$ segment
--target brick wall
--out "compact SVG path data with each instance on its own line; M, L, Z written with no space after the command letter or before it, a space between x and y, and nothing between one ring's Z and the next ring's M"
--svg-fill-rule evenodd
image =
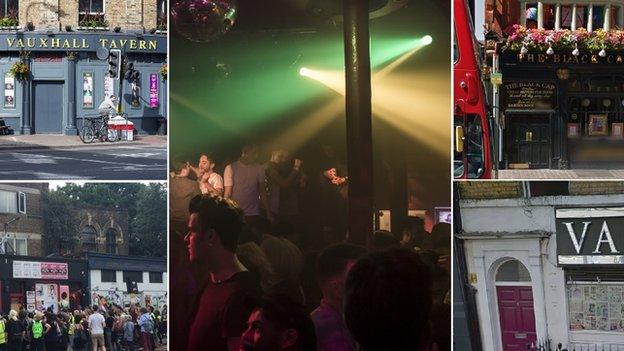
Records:
M570 182L569 189L571 195L589 195L612 194L624 194L624 182L602 181L580 182Z
M19 0L19 24L22 28L29 22L33 23L36 30L45 30L49 29L53 30L64 29L65 25L70 25L75 29L78 25L79 20L78 11L78 0ZM118 26L125 30L149 30L156 27L157 0L104 0L105 17L109 24L110 29Z
M110 209L95 207L84 207L79 211L80 226L80 230L88 225L94 227L97 232L97 252L106 253L106 235L109 229L114 229L117 234L117 253L123 255L128 255L129 247L127 239L128 231L128 215L125 210L117 209ZM77 247L77 251L81 251L81 247Z
M37 234L37 239L28 239L28 254L32 256L43 256L41 240L39 235L43 234L44 224L43 217L43 193L48 190L48 183L28 184L6 183L0 185L0 190L15 192L24 192L26 196L26 213L0 213L0 223L3 224L15 218L20 219L8 225L7 232L12 233ZM0 227L0 230L5 229Z
M508 198L514 198L522 196L523 193L522 188L522 183L513 181L501 182L479 181L481 182L455 182L455 186L459 186L460 199L485 199Z

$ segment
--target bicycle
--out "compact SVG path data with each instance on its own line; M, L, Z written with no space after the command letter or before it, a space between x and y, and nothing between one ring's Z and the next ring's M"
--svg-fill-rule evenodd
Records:
M107 125L109 118L108 116L100 116L96 117L83 117L83 126L80 134L79 135L82 142L87 144L93 142L96 138L103 142L104 141L108 140L108 125Z

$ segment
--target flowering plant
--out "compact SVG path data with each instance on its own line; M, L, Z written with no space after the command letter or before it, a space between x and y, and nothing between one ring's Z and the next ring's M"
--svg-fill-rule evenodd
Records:
M166 80L168 75L168 66L167 64L163 64L160 68L160 75L162 76L163 80Z
M575 55L578 54L578 50L586 50L590 52L596 52L606 50L624 50L624 30L613 30L607 31L600 29L589 33L584 27L573 31L566 29L553 30L537 29L531 29L515 24L508 38L503 50L514 51L545 51L550 54L557 50L571 50Z
M13 64L13 65L10 69L10 73L19 80L24 80L28 78L30 72L27 64L21 61L19 61Z

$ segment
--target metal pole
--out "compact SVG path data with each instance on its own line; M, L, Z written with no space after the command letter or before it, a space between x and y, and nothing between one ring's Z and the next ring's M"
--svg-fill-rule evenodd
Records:
M346 89L347 158L349 177L348 212L348 219L349 241L359 244L367 244L371 242L374 224L373 215L372 146L371 107L371 82L369 40L369 16L368 1L356 0L343 0Z

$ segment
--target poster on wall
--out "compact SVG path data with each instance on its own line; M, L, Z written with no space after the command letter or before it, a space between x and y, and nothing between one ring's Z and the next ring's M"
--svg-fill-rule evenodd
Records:
M36 298L36 306L37 310L46 310L51 307L54 313L58 313L58 285L50 283L51 284L35 284Z
M114 80L108 75L110 74L106 74L104 81L104 97L107 98L112 95L114 94Z
M93 95L93 73L89 72L85 72L83 75L83 108L94 108Z
M568 286L568 304L569 312L570 330L588 330L624 332L624 286L620 285L573 284Z
M607 135L608 123L608 119L606 114L598 114L594 115L589 115L588 128L588 136L602 136Z
M66 263L43 262L27 261L13 261L13 278L40 279L61 279L68 280L68 264Z
M4 78L4 108L15 108L15 78L10 72L6 72Z
M61 308L66 308L66 309L70 307L70 295L69 286L65 285L60 285L59 288L59 304Z
M149 102L150 104L150 108L157 108L159 103L158 92L158 78L157 74L150 74L150 98Z

